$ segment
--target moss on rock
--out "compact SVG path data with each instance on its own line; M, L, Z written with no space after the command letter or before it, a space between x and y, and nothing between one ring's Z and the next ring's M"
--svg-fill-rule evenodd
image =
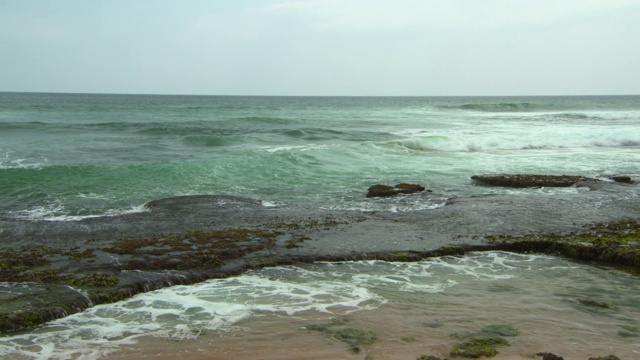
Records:
M355 353L360 353L362 345L369 345L374 343L377 339L376 334L370 331L352 327L344 326L350 321L346 318L336 318L327 323L317 324L311 324L304 326L308 330L321 332L338 340L345 343L349 346L349 350Z
M556 254L560 254L574 259L599 261L619 265L629 266L636 269L640 268L640 223L636 220L626 220L607 224L601 223L594 224L585 230L561 234L530 234L519 236L502 235L498 236L486 236L485 240L499 250L519 252L536 252Z
M454 357L477 358L485 356L486 357L491 357L495 356L499 353L497 349L498 346L506 346L510 343L504 339L499 337L493 338L482 338L472 339L469 341L458 344L456 344L450 354L450 355Z
M584 181L598 181L600 180L580 176L564 175L547 175L525 174L498 174L494 175L475 175L470 178L474 180L487 185L507 187L518 188L543 187L568 187Z
M110 274L93 273L84 276L80 278L71 280L71 285L81 287L112 287L117 285L119 281L117 276Z
M494 324L483 327L479 332L470 332L456 333L452 334L453 337L464 342L456 344L450 355L454 357L476 358L484 356L491 357L498 354L498 347L511 345L504 337L514 337L519 335L519 330L511 325L507 324Z

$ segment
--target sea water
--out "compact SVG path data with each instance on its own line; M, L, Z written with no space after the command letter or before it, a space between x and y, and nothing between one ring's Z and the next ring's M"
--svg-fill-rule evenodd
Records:
M500 193L523 201L532 196L579 195L585 188L515 190L480 186L470 180L471 175L491 173L530 173L579 175L603 179L614 174L640 179L640 96L601 97L557 97L407 98L170 96L0 93L0 218L6 221L42 220L62 222L142 211L146 202L178 195L221 194L259 199L264 206L365 211L436 211L450 200ZM543 256L487 253L457 258L439 258L411 264L375 262L329 263L267 269L232 278L150 292L120 303L98 306L31 331L0 337L0 355L9 358L137 358L147 356L171 358L302 358L340 358L415 359L419 354L446 356L456 341L450 335L506 322L521 331L502 352L506 358L531 358L536 351L563 352L568 360L613 353L624 359L638 358L638 279L620 272ZM306 325L344 317L354 326L375 332L379 339L360 354L350 353L344 343L304 329ZM366 189L373 184L396 184L402 182L422 184L433 192L387 199L366 199ZM611 197L638 198L637 186L619 188ZM584 299L608 304L606 309L586 305Z
M471 253L464 257L440 257L413 263L370 261L314 264L263 269L228 279L212 280L189 286L177 286L139 295L115 304L96 306L78 314L54 321L35 330L0 338L0 354L5 358L95 359L100 358L270 359L286 358L329 359L361 359L367 355L376 359L414 359L423 354L446 357L457 342L455 334L472 333L492 325L507 325L519 334L508 338L511 345L499 349L503 359L531 359L538 351L564 354L566 359L577 359L614 354L625 360L640 358L640 309L639 278L613 270L542 255L522 255L500 252ZM348 327L374 332L378 340L355 355L347 345L322 333L308 330L309 325L330 323L336 319L346 321Z
M505 191L476 186L468 179L474 174L507 173L577 174L592 177L621 174L639 176L640 116L640 96L603 97L431 98L414 97L240 97L0 93L0 215L33 219L71 219L138 211L145 202L170 196L196 194L226 194L256 198L268 204L309 204L324 208L405 211L442 206L447 198ZM368 187L377 183L393 185L401 182L420 183L434 192L414 202L372 202L362 197Z

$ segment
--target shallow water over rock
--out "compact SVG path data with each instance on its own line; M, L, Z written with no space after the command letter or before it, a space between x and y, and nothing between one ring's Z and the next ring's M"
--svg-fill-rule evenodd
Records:
M414 359L424 354L445 357L459 344L490 329L493 334L504 339L506 343L496 348L504 359L532 358L538 352L549 352L564 355L567 360L614 354L624 360L640 357L640 297L637 293L640 279L610 268L593 266L542 255L523 255L501 252L482 252L460 257L440 257L414 263L404 263L375 261L311 264L302 266L269 268L222 280L214 280L191 286L177 286L140 295L123 302L97 306L79 314L55 321L34 331L0 338L2 356L13 356L90 359L105 356L130 359L161 354L166 357L208 358L215 353L219 359L280 358L284 354L303 354L309 359L318 359L331 354L339 358ZM355 344L338 335L341 329L352 329L374 334L375 341Z

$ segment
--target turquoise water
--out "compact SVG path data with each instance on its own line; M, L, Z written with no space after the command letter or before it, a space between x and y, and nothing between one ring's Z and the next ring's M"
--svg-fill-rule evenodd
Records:
M8 216L43 219L69 219L139 210L145 202L170 196L192 194L227 194L253 197L269 204L305 204L337 209L402 210L440 207L448 197L505 191L474 186L468 177L484 173L535 173L598 176L617 174L638 176L640 160L640 96L610 97L425 98L419 97L234 97L0 93L0 211ZM394 185L400 182L421 183L434 192L420 196L416 201L398 200L371 201L363 198L368 186L379 183Z
M251 197L273 207L403 211L440 208L453 198L466 198L459 211L474 211L474 196L505 193L512 209L528 206L527 199L561 194L560 209L587 188L539 189L503 189L474 184L471 175L491 173L569 174L603 178L612 175L626 175L640 181L640 96L610 97L355 98L337 97L242 97L0 93L0 219L30 227L30 223L12 219L61 220L64 226L86 217L144 211L143 205L152 200L188 194L221 194ZM425 352L446 357L454 343L451 332L476 331L487 324L510 323L522 333L504 353L504 359L524 359L539 351L551 351L579 358L614 353L626 360L639 356L638 279L611 269L602 269L547 256L487 253L455 258L438 258L410 264L374 262L316 264L262 270L227 279L145 293L120 303L97 306L31 331L0 337L0 356L15 358L67 358L92 359L124 353L123 358L139 358L157 350L169 359L203 350L237 360L248 344L263 344L265 351L245 355L247 359L272 354L275 359L285 338L272 337L286 333L287 346L301 352L325 344L332 353L324 358L353 358L344 347L298 329L307 323L348 315L356 325L380 334L379 342L366 349L376 359L414 359ZM595 197L583 197L578 206L594 206L590 219L600 217L598 202L623 203L621 213L640 197L636 185L602 188ZM365 192L371 184L396 184L401 182L420 183L433 191L385 199L368 199ZM580 301L587 298L611 305L607 310L590 307ZM12 291L17 284L0 283L1 291ZM510 221L508 213L498 212L499 221ZM180 343L186 353L172 354ZM402 337L418 339L414 344L401 341Z

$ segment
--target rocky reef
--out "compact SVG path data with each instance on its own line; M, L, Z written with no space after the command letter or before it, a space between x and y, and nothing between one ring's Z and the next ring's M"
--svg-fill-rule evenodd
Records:
M379 184L369 187L368 190L367 197L387 197L394 196L400 194L411 194L420 192L425 191L425 187L421 185L416 184L401 183L394 186L384 185Z
M377 339L377 335L370 331L348 326L349 318L344 317L332 319L330 322L319 324L310 324L304 327L306 330L319 332L327 336L347 344L349 351L356 353L360 353L363 346L373 344Z
M518 188L560 187L581 186L579 185L588 186L589 183L600 182L600 179L574 175L552 175L530 174L492 174L488 175L473 175L471 179L485 185ZM631 184L634 181L628 176L619 175L621 176L611 176L606 178L615 182Z
M564 175L546 175L524 174L498 174L496 175L475 175L471 177L471 179L486 185L519 188L542 187L569 187L575 185L580 182L589 182L598 181L600 180L580 176Z
M60 222L0 218L2 248L0 252L0 281L6 284L6 291L0 294L0 332L7 333L35 327L48 321L81 311L94 305L122 300L139 293L169 286L231 276L262 267L324 261L370 260L413 261L444 255L463 255L469 251L496 250L545 253L619 265L633 274L640 271L640 206L631 198L625 202L601 201L611 197L611 193L593 191L552 201L548 198L530 197L524 207L521 200L498 196L458 199L437 210L396 213L328 210L299 208L266 208L255 200L223 196L203 195L165 199L151 202L143 213ZM584 306L607 306L591 299L581 299ZM637 329L629 329L628 336L637 336ZM586 206L598 202L598 207ZM394 190L405 188L399 184Z

